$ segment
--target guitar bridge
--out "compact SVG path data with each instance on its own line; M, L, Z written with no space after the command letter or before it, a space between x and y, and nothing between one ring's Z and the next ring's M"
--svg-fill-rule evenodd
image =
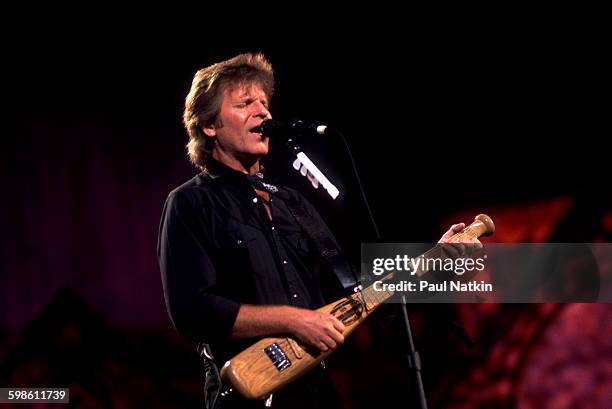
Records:
M273 343L264 349L264 351L270 359L278 371L281 372L291 366L291 362L285 353L277 343Z

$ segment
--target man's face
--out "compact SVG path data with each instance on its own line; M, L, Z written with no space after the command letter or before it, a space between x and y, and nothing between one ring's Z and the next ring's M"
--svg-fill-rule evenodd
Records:
M268 100L266 95L259 85L255 83L229 85L223 92L223 98L219 114L215 123L203 128L206 135L210 137L214 136L218 139L213 148L213 157L218 160L230 165L237 161L243 164L247 162L259 159L268 153L268 138L264 138L260 133L252 132L252 130L260 125L264 119L271 118L271 114L268 110Z

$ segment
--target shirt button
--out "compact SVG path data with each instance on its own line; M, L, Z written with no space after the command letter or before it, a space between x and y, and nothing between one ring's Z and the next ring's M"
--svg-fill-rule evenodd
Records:
M286 264L284 265L288 264L288 261L287 260L283 260L283 264Z
M295 292L292 296L294 297L292 298L298 298L298 294L296 293Z
M272 226L271 229L274 230L275 230L275 226Z
M242 244L242 240L238 240L235 242L239 245Z
M258 199L256 198L254 198L252 199L253 203L257 203L258 201Z

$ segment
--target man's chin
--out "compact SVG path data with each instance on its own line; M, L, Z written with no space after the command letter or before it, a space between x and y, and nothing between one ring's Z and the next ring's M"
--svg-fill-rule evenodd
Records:
M265 149L261 149L251 150L250 152L242 154L241 156L245 159L246 159L250 162L256 162L263 158L263 157L267 155L269 150L267 148Z
M269 146L267 140L259 143L254 153L257 155L265 156L266 155L269 153Z

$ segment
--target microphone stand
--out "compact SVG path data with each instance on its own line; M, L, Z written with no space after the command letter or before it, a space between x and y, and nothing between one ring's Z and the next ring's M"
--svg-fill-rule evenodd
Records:
M408 365L414 372L416 378L419 397L419 405L421 409L428 409L421 373L422 364L419 353L415 348L407 308L407 303L405 295L402 293L401 300L401 308L403 313L404 323L404 327L409 343L409 350L407 354Z
M416 378L419 397L419 407L422 409L428 409L424 387L421 374L422 365L419 353L415 349L410 322L409 320L406 299L404 294L401 298L401 307L404 319L404 327L409 343L409 350L406 356L407 358L409 367L413 370ZM381 242L381 236L373 217L358 174L349 148L343 135L338 132L342 138L348 151L359 186L361 190L362 196L369 213L370 219L373 224L377 240ZM298 158L294 164L295 170L300 170L299 165L297 168L295 163L299 163L299 155L303 155L301 147L297 144L293 138L287 138L286 144L290 151L298 156ZM338 196L338 190L328 181L328 186L322 183L325 188L334 199ZM314 187L317 188L319 184L313 181L312 175L308 172L308 177L311 181ZM303 166L301 170L302 175L307 176ZM331 188L327 187L331 184ZM314 167L315 170L319 170Z

